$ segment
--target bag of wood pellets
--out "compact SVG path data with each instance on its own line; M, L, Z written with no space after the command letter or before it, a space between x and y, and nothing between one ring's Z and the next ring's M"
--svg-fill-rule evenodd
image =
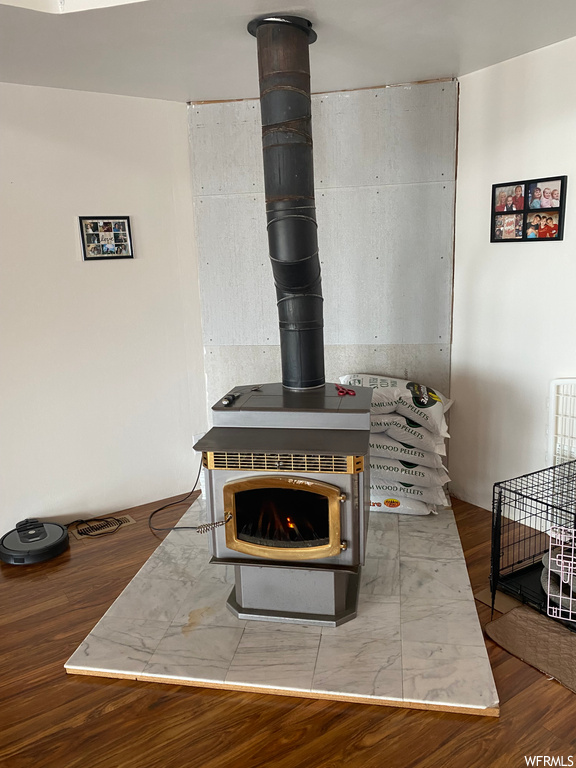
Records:
M449 505L449 500L443 488L438 486L433 488L428 488L405 483L397 481L391 481L381 480L376 476L370 478L370 496L371 500L379 496L394 497L398 497L399 499L408 498L420 501L426 504L439 505Z
M388 407L394 403L394 410L407 417L434 433L444 437L449 437L444 413L450 406L452 402L438 391L416 382L398 379L391 377L366 374L351 374L340 378L341 383L355 385L373 387L374 393L371 410L373 414L389 413Z
M376 478L387 481L398 481L412 483L428 488L442 486L446 484L450 479L448 473L443 467L436 469L402 461L393 460L370 455L370 474L371 478Z
M370 509L378 512L402 514L413 515L427 515L431 513L437 514L436 510L434 506L422 502L407 498L398 498L393 496L379 495L371 495Z
M397 410L397 406L401 403L401 395L399 389L393 389L383 390L373 389L371 405L371 414L385 414L393 412Z
M443 438L431 432L414 421L396 413L371 416L371 433L378 433L385 432L387 436L397 441L416 447L425 452L433 452L443 456L447 455Z
M442 467L442 460L439 454L434 452L427 452L392 439L385 433L371 433L370 438L369 447L371 456L376 456L403 461L413 462L426 467L438 468Z

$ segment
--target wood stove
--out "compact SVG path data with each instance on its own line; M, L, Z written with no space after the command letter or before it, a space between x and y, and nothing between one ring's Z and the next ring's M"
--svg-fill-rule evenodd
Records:
M335 384L305 392L289 392L280 384L268 384L258 387L240 386L213 407L214 426L195 446L203 455L212 562L235 566L235 587L227 603L238 617L335 625L355 617L360 568L364 561L369 505L368 451L371 389L355 388L356 395L339 396Z
M311 121L309 45L317 39L309 21L299 17L279 15L253 19L247 30L257 38L268 242L277 298L283 383L236 387L213 407L213 428L194 447L203 452L213 562L235 566L235 586L228 600L228 607L240 618L338 625L354 617L365 547L369 506L368 452L371 388L345 390L324 382L323 305L314 194Z

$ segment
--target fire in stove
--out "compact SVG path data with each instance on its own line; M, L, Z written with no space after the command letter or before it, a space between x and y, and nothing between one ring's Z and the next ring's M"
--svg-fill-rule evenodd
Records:
M239 492L236 496L236 521L238 539L263 546L286 547L296 548L323 545L329 542L329 528L328 505L326 497L300 490L275 488L267 489L260 489Z

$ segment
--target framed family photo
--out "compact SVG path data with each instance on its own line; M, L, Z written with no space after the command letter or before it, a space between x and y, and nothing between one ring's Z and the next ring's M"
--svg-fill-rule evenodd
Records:
M79 217L84 260L126 259L134 258L129 216L110 216L108 217Z
M491 211L491 242L514 242L523 241L542 242L558 241L563 239L567 176L554 176L496 184L492 186Z

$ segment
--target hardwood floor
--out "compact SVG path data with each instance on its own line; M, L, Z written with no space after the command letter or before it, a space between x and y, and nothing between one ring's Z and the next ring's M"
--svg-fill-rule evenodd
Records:
M244 693L70 675L62 666L156 547L159 540L148 531L147 516L161 501L127 511L138 523L121 529L115 535L80 541L72 538L70 550L52 561L34 566L0 566L0 667L2 684L0 698L0 766L14 768L219 768L223 766L238 768L412 768L460 767L507 768L526 765L524 755L563 756L565 766L576 751L576 695L486 640L501 701L501 717L493 718ZM490 513L454 499L454 507L474 591L487 586L489 569ZM190 502L159 513L155 525L174 525ZM490 608L477 602L481 622L490 620Z

